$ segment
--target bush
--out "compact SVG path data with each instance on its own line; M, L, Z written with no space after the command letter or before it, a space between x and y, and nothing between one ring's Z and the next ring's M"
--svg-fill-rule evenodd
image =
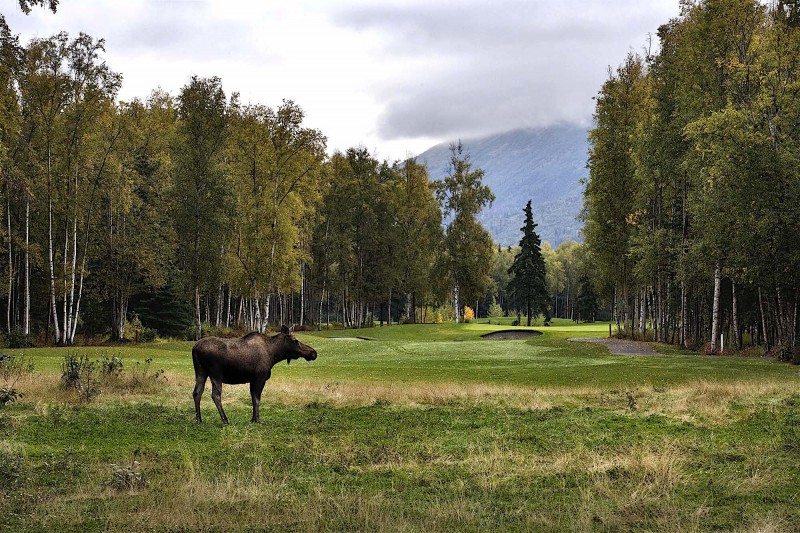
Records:
M140 343L143 328L142 324L137 314L134 312L132 318L126 323L125 330L125 336L128 340L132 340L136 343Z
M89 360L88 355L79 356L73 353L65 355L64 360L61 365L62 374L61 379L63 388L77 391L81 399L88 402L99 394L99 383L96 375L97 369L97 362Z
M166 377L164 375L165 372L162 368L154 372L151 369L152 358L148 358L142 363L141 361L137 361L132 369L127 381L127 386L130 388L136 388L166 381Z
M454 319L454 312L453 307L449 306L442 306L434 309L434 319L437 323L453 321Z
M463 319L464 317L464 322L469 322L475 318L475 314L473 309L469 306L465 306L464 310Z
M24 355L18 356L0 355L0 377L3 381L0 391L0 408L23 397L22 392L15 388L16 382L22 375L32 373L33 371L33 364L25 361Z
M166 381L163 368L156 371L151 370L152 359L148 358L144 362L138 361L124 369L123 362L121 358L115 356L110 359L104 356L102 363L103 367L103 387L115 390L123 390L127 391L140 390L147 390L152 386Z
M123 371L123 361L121 357L115 356L108 357L107 355L102 355L101 366L102 375L107 378L110 377L117 377L121 375Z
M30 336L23 333L22 329L17 328L4 335L6 347L15 349L29 347L32 345Z
M23 394L19 391L12 385L7 385L9 386L0 387L0 407L3 407L7 404L15 402L19 398L23 397Z
M194 324L191 325L186 327L186 328L183 333L183 339L189 341L194 341L195 339L195 328Z
M238 327L215 326L209 323L202 323L202 333L203 337L208 336L212 336L224 338L232 338L239 337L249 332L249 330L244 330ZM194 332L193 328L191 330L191 336Z
M497 302L493 296L492 301L489 307L488 314L489 318L500 318L504 316L504 313L502 308Z
M5 381L16 379L25 374L31 374L34 370L33 363L26 361L24 355L17 356L5 355L0 354L0 377Z
M141 469L139 461L135 459L136 452L134 458L130 465L124 466L115 464L111 464L112 471L111 486L119 491L125 491L142 489L146 486L147 481Z
M150 343L156 341L158 337L158 332L154 329L146 327L142 329L140 336L140 341L144 343Z

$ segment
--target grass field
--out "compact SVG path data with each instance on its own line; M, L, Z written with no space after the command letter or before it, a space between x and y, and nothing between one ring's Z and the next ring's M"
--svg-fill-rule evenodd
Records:
M317 361L279 365L265 388L261 424L252 426L247 386L224 386L223 399L231 425L223 428L209 396L203 397L204 424L193 424L191 343L181 342L106 348L78 348L70 350L92 357L120 355L125 363L124 377L103 382L99 396L86 403L59 385L60 365L68 349L30 349L24 354L36 369L16 382L25 397L0 409L0 530L5 531L306 531L327 530L350 531L796 531L800 529L800 367L758 359L677 355L648 357L612 356L601 346L566 341L571 337L607 336L608 324L580 325L557 321L538 338L515 341L489 341L479 336L503 327L484 323L394 326L353 331L327 331L297 335L320 352ZM150 357L152 369L164 369L166 379L127 379ZM375 340L340 340L332 338L358 336Z

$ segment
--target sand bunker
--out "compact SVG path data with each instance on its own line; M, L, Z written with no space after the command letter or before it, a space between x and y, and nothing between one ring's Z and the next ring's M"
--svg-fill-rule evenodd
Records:
M514 340L527 339L533 337L541 336L542 332L534 330L505 330L488 333L481 336L483 337L481 338L493 340Z

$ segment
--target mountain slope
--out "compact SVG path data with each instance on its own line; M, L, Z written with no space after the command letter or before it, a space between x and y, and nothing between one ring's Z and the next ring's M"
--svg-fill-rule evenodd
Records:
M586 129L578 126L563 125L545 128L516 130L483 138L461 141L470 155L474 167L482 168L485 173L484 181L496 196L495 202L481 214L480 220L498 243L505 245L518 244L523 218L523 209L528 199L532 200L535 221L542 240L548 240L554 247L564 240L580 240L579 232L582 225L576 218L581 210L583 186L579 180L588 174L586 167L588 145ZM450 154L448 142L430 148L416 159L427 166L431 179L440 179L447 174Z

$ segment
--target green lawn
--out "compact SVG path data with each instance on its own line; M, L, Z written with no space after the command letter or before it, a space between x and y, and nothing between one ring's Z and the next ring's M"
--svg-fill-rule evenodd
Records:
M31 349L24 355L35 364L35 374L19 378L23 399L0 409L0 531L356 531L797 531L800 527L800 368L760 359L691 356L610 356L603 346L568 342L571 337L607 336L607 324L579 325L557 321L539 337L523 341L484 341L479 335L505 327L485 323L417 325L298 334L320 352L318 360L278 366L265 391L261 425L250 425L247 386L225 387L222 395L232 425L223 428L207 394L203 400L204 424L193 424L191 342L166 342L117 348ZM66 352L121 355L130 374L137 360L167 370L167 381L128 384L111 380L103 384L100 395L87 403L59 387L59 366ZM146 484L122 487L112 464L129 466L135 457ZM371 341L336 340L329 337L375 338Z
M722 381L749 381L774 378L800 381L799 368L776 362L738 357L676 356L652 357L612 356L605 347L586 343L570 343L565 339L607 336L607 323L572 325L568 320L550 327L531 328L544 332L543 336L527 340L484 340L481 335L504 327L482 323L407 325L346 331L336 330L298 334L300 339L315 347L321 356L312 363L298 362L292 366L280 365L273 374L273 380L305 379L365 382L475 383L535 387L567 386L580 387L629 387L686 383L699 380ZM65 353L79 351L95 358L105 355L118 355L129 360L152 358L154 367L192 375L191 342L160 342L148 345L115 347L90 347L78 349L52 348L28 349L26 355L39 369L56 372L59 368ZM373 341L336 340L331 337L366 337Z

